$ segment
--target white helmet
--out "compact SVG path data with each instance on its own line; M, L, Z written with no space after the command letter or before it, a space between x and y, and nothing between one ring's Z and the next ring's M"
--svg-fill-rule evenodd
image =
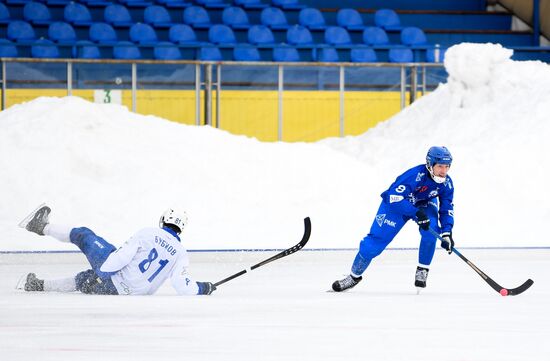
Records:
M161 215L159 222L159 228L163 228L166 224L175 226L179 230L178 234L182 233L188 221L188 217L185 211L179 213L173 209L169 208Z

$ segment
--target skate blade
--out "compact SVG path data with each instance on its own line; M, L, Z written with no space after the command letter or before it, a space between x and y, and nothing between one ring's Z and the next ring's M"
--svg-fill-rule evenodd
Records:
M46 205L47 204L43 203L40 205L27 216L18 224L19 227L25 229L29 222L31 221L35 214L38 210Z
M23 290L26 282L27 274L25 274L20 277L15 287L16 290Z
M416 287L416 294L419 295L424 288Z

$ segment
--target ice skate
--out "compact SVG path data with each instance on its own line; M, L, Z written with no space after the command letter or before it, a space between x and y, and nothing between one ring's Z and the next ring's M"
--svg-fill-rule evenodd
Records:
M24 290L29 292L34 291L44 291L44 280L42 280L38 279L34 273L29 273L26 278L26 282L24 286Z
M415 285L417 289L417 294L419 294L421 290L425 288L429 270L430 269L418 266L416 270L415 277Z
M356 277L351 276L353 275L348 275L348 276L341 280L339 280L335 281L332 285L332 290L335 292L340 292L345 291L354 287L362 280L362 276Z
M44 204L42 204L19 223L20 227L39 235L44 235L43 231L45 226L49 223L49 215L51 211L50 207Z

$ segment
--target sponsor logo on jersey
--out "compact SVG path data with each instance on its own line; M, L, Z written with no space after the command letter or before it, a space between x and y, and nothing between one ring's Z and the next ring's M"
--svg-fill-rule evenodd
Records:
M94 244L97 245L100 249L104 249L104 247L100 242L96 240L95 242L94 240Z
M390 203L393 203L402 201L404 198L403 196L399 195L390 195L390 198L389 199Z
M385 220L386 214L379 214L377 215L376 216L376 221L380 227L382 227L384 223L385 224L389 226L394 227L396 226L396 223L397 222L386 219Z
M429 193L429 198L433 198L437 196L438 194L438 190L434 190Z
M449 210L448 213L449 216L454 217L454 210Z
M418 182L422 180L422 177L426 174L424 173L419 172L417 175L416 180Z
M428 186L423 186L421 187L417 187L416 190L418 193L422 193L428 190Z

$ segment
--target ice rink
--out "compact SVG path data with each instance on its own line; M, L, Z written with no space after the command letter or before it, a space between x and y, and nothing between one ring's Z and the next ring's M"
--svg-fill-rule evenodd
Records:
M0 254L0 347L2 360L223 360L364 360L463 361L550 360L550 314L548 307L550 276L550 249L462 249L463 254L504 287L513 288L531 277L536 283L523 294L513 297L502 297L488 286L470 267L457 257L437 250L428 281L428 287L418 296L413 285L417 251L390 249L375 260L357 287L344 294L326 292L332 281L346 273L355 253L351 251L302 251L264 266L222 285L212 296L177 297L167 282L155 296L90 296L81 294L29 293L14 289L19 277L31 271L48 278L65 277L88 267L85 258L79 253ZM200 280L218 281L271 256L276 252L191 252L192 273L201 276Z

